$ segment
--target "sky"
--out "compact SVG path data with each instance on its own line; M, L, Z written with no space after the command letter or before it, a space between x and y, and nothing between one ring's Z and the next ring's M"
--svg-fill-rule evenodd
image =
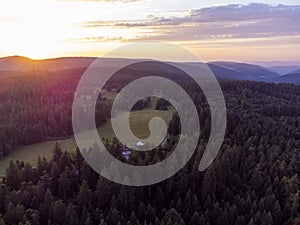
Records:
M183 47L189 50L205 61L223 60L240 61L288 61L292 62L299 61L300 37L300 7L299 0L274 1L270 0L253 1L243 0L235 1L217 0L100 0L1 0L0 7L0 57L15 55L19 55L37 59L71 56L93 56L100 57L114 48L137 41L154 40L166 41Z

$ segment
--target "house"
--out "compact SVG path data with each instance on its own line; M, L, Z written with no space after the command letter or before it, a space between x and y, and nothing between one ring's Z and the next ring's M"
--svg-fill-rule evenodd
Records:
M143 148L145 144L140 141L135 144L135 149L142 149Z
M122 151L122 156L127 160L129 160L129 155L130 157L131 152L128 148L127 150Z

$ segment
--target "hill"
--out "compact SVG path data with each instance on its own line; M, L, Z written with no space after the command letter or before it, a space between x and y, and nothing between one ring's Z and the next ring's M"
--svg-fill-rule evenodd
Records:
M275 79L275 82L278 83L289 83L293 84L300 85L300 71L297 73L292 73L284 75L281 76Z
M10 56L12 57L8 57L0 58L0 71L21 71L25 72L32 71L54 71L70 69L75 68L85 68L89 66L96 58L90 57L70 57L50 59L40 60L33 60L25 57L19 56Z
M278 65L280 66L265 67L258 65L243 63L220 61L206 63L213 72L217 78L226 79L240 80L259 81L279 83L288 83L299 84L297 76L287 74L299 74L300 67L296 65L286 66ZM75 69L84 69L97 59L93 57L70 57L50 59L40 60L33 60L25 57L17 56L12 56L10 57L0 58L0 73L2 77L7 76L14 75L14 72L18 71L18 73L23 72L23 73L35 71L36 72L46 72L61 71ZM152 70L162 71L164 64L156 65L149 63L148 66L153 66ZM102 60L106 60L108 66L116 61L113 60L131 60L129 59L107 59L103 58ZM168 67L166 67L167 72L177 74L178 71ZM197 65L197 63L187 63L191 65Z
M185 84L185 90L192 93L192 97L199 110L199 118L201 126L201 132L198 145L193 156L185 167L174 176L160 183L143 187L133 187L116 184L100 176L92 170L77 151L71 155L68 147L61 149L69 151L63 153L57 148L52 159L44 160L36 166L18 162L10 163L6 177L1 184L0 193L1 219L7 224L84 224L88 225L99 224L115 225L120 224L181 224L232 225L251 224L295 225L296 218L300 219L299 208L299 160L300 132L299 128L300 108L300 86L285 84L272 84L261 82L224 80L219 81L225 96L228 113L226 136L218 156L206 171L199 172L197 168L210 136L209 109L204 100L203 94L191 83ZM165 148L144 152L132 152L127 162L132 165L148 166L163 161L177 144L178 137L172 135ZM119 161L125 160L120 151L124 147L115 142L106 146ZM116 170L116 176L128 179L125 172ZM147 179L137 171L131 179ZM172 172L173 166L166 166L166 172ZM59 130L63 124L58 122ZM27 105L29 98L25 97ZM175 156L174 164L178 162ZM47 110L52 111L53 106Z
M268 69L279 74L280 75L282 75L290 73L296 70L300 69L300 66L294 65L290 65L292 66L278 66L268 67Z
M292 71L288 74L300 74L300 68L297 69Z
M213 63L209 63L207 64L212 71L214 73L216 77L225 79L229 79L240 80L241 78L240 74L236 71L231 69L222 67L214 64Z
M17 149L7 156L1 159L0 160L0 177L3 177L7 168L9 165L10 161L17 161L17 160L30 163L35 167L37 164L38 156L44 157L47 159L51 159L53 155L53 150L56 143L58 143L61 148L66 150L70 152L75 152L76 148L76 144L75 140L72 135L71 137L53 141L45 141L28 145L19 146ZM168 125L170 116L173 111L169 110L159 111L151 109L146 110L138 111L131 113L129 118L132 130L135 135L143 139L149 137L150 133L148 129L144 129L148 124L151 118L160 117L164 119ZM101 126L98 130L99 134L105 139L112 141L113 137L115 136L110 122L108 121Z
M270 79L278 76L278 73L269 70L261 66L243 63L227 62L211 62L210 64L225 68L235 72L238 75L234 75L240 80L245 80L262 81L266 81Z

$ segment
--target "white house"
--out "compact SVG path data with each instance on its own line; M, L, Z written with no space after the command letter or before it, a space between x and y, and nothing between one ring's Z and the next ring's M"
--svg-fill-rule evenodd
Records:
M140 149L143 148L145 144L140 141L136 143L135 146L136 149Z

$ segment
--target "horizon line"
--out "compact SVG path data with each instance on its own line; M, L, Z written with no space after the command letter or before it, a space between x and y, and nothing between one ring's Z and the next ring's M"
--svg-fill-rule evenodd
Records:
M270 63L284 63L291 64L288 66L300 66L300 59L299 61L285 60L276 60L256 61L249 60L245 61L242 61L226 59L217 59L213 60L208 60L203 61L204 63L217 62L225 62L242 63L251 64ZM21 58L26 59L31 61L42 62L40 61L54 60L70 58L86 58L93 59L104 58L108 58L110 57L106 57L86 56L73 56L71 55L58 57L40 58L32 58L27 56L21 55L9 55L5 56L0 56L0 61L1 59L10 58ZM122 57L118 57L121 59L122 59ZM180 62L182 61L177 61ZM191 63L193 62L192 60Z

